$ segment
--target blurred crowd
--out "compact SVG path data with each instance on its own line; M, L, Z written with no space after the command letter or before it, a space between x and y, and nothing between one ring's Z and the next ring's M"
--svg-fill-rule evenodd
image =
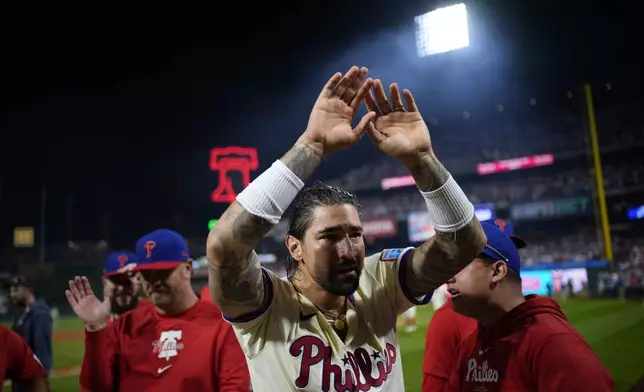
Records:
M590 196L593 188L592 175L589 171L581 168L561 171L551 171L551 175L532 175L528 173L519 179L505 180L495 180L492 176L473 183L463 183L462 187L470 199L474 204L506 202L515 203L527 203L537 201L549 200L580 196ZM364 196L360 198L361 211L363 219L390 218L406 219L408 212L421 211L425 208L423 199L413 186L406 191L402 191L391 194L383 192L373 196ZM625 188L644 185L644 163L639 162L626 165L604 167L604 183L606 192L617 191Z
M437 126L432 134L434 149L441 160L452 173L474 173L478 163L490 162L499 160L547 153L562 154L587 151L588 147L582 118L577 115L561 114L550 121L534 121L525 125L500 125L491 130L486 126L478 126L465 120L453 129L446 127ZM644 103L635 103L609 107L597 112L597 118L600 144L604 150L626 146L644 145ZM380 188L381 178L408 175L407 171L401 164L385 158L351 170L340 178L335 179L330 182L346 189L354 191ZM481 137L492 133L495 137Z

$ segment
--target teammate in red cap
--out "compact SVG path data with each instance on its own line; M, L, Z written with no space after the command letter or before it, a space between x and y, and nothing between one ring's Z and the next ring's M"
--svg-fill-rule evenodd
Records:
M49 390L45 370L40 362L24 340L17 333L6 327L0 324L0 388L4 383L6 378L19 385L21 391L34 392L46 392Z
M144 298L139 298L138 294L140 290L140 286L137 279L133 276L132 271L136 265L137 259L133 253L121 252L115 252L108 255L104 270L103 279L104 289L111 291L111 304L110 309L111 313L108 319L108 323L113 321L126 312L140 306L150 305L151 303Z
M458 347L456 360L445 391L582 391L613 391L613 379L580 334L572 327L556 302L549 298L532 295L523 297L520 274L520 258L517 248L508 235L493 224L482 223L488 242L480 255L464 269L448 281L448 289L452 295L451 300L454 311L478 320L478 332L469 335Z
M426 334L426 341L423 362L423 379L422 392L442 391L450 376L457 353L458 345L477 330L478 323L475 319L463 316L454 311L449 300L449 293L447 293L448 299L433 315ZM527 244L523 239L514 235L513 226L507 221L500 219L496 219L493 224L508 235L518 249L525 248Z
M155 389L166 391L250 391L250 380L245 359L231 327L221 319L218 308L211 303L198 299L191 286L192 263L186 243L178 233L168 230L157 230L139 239L136 248L138 262L133 271L139 273L144 291L148 298L155 306L139 307L123 315L107 328L105 323L110 311L110 297L101 302L95 297L86 278L77 277L72 281L66 295L76 314L86 325L86 348L80 380L81 390L95 392L119 390L124 391L146 391Z

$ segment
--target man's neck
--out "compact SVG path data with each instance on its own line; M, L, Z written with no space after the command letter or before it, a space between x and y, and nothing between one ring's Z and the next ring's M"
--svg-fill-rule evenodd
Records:
M27 308L32 306L36 301L36 299L35 297L31 297L27 299L26 306Z
M481 316L477 318L480 325L484 327L490 327L497 323L504 316L513 309L525 302L525 299L521 293L509 292L507 291L503 293L498 293L497 298L491 301L490 302Z
M178 296L169 306L162 308L158 306L156 308L159 313L170 316L177 315L185 312L194 306L199 300L195 293L191 290L184 295Z
M325 311L337 311L342 305L344 297L335 295L327 291L311 278L300 278L299 276L292 279L298 290L318 308Z

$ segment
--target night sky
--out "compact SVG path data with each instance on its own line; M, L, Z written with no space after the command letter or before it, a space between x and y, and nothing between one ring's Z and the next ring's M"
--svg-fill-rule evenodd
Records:
M613 1L595 9L589 2L529 0L474 1L469 3L472 47L462 52L422 61L414 57L413 16L450 3L413 0L398 2L333 1L302 1L307 4L226 2L207 8L163 8L156 4L143 7L98 8L94 5L63 8L58 3L40 8L3 4L0 109L1 148L0 247L11 244L13 226L39 226L41 188L46 185L47 243L63 243L69 239L96 240L108 235L113 244L132 245L139 235L159 227L175 228L188 237L206 235L206 221L219 216L226 206L210 203L210 193L218 183L216 174L208 171L208 154L211 147L234 145L258 147L261 170L287 150L304 129L311 104L329 76L354 64L370 66L373 76L411 88L427 110L440 114L489 104L493 97L513 97L572 87L583 80L641 84L642 6L636 1ZM340 157L334 157L321 168L318 178L337 177L348 164ZM360 146L347 158L357 166L368 160L374 151L370 145Z

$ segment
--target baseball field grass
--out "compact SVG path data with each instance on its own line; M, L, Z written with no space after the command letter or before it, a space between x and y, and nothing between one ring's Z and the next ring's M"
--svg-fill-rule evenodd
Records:
M568 300L560 304L575 327L583 335L612 374L615 380L615 392L628 391L644 374L644 305L640 302L621 302L610 300ZM56 321L54 339L54 368L51 378L51 388L53 392L78 391L78 375L83 354L83 326L74 318L65 318ZM432 311L430 306L418 308L418 330L410 334L400 333L400 340L406 387L406 391L412 392L420 391L422 381L421 370L426 327L431 318ZM10 391L5 385L3 392Z

